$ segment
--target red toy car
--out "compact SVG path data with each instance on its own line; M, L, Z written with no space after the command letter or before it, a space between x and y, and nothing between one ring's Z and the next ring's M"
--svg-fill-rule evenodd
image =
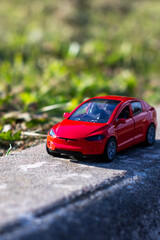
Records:
M156 125L157 127L156 113L155 109L143 100L129 97L113 96L103 96L101 97L95 97L83 102L75 109L70 113L64 113L64 120L52 127L48 134L46 147L48 153L57 156L61 154L74 155L85 155L89 156L94 155L101 155L108 162L112 162L116 155L116 152L129 147L138 143L143 142L150 146L154 143L155 139Z

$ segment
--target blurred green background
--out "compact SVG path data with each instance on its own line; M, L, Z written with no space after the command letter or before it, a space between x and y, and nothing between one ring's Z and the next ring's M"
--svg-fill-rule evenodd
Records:
M160 71L160 43L159 39L160 35L160 1L156 0L149 1L145 0L68 0L1 0L0 13L0 109L1 113L17 110L26 111L36 111L47 105L70 102L68 106L68 111L72 110L79 102L86 98L101 95L113 94L134 96L146 99L149 103L156 104L160 103L160 83L159 79ZM54 114L59 114L58 110L54 110Z

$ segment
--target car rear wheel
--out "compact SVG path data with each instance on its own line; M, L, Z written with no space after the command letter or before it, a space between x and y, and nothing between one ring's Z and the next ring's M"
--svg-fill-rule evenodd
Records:
M107 143L104 151L103 158L106 162L112 162L114 159L116 155L117 149L117 144L116 139L112 137L112 138L109 139Z
M155 137L156 133L154 124L150 124L147 131L146 136L146 141L145 141L147 146L152 146L155 140Z

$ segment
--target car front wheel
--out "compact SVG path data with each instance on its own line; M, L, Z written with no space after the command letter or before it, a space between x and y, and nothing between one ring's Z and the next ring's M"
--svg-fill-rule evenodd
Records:
M155 140L155 134L156 136L155 132L156 133L154 124L151 124L148 128L146 135L146 141L145 141L147 146L152 146Z
M110 138L107 143L104 151L103 159L107 162L112 162L114 159L116 155L117 150L117 146L116 139L114 138Z

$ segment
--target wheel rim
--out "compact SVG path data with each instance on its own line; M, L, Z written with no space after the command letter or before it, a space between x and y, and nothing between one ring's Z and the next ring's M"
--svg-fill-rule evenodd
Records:
M155 130L154 126L151 126L148 131L148 140L149 144L152 144L154 142L155 136Z
M108 147L107 151L108 157L109 159L113 159L115 157L116 151L116 145L115 141L110 141L108 145Z

